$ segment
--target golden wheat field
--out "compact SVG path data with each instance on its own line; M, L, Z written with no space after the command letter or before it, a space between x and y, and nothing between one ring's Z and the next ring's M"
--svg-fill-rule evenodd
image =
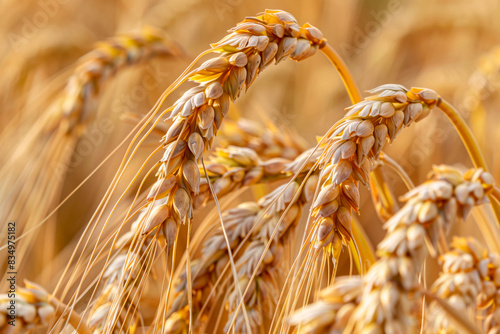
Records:
M0 220L0 333L154 334L159 333L344 333L433 333L500 334L500 157L497 146L500 136L500 2L493 0L268 1L218 0L86 0L2 0L0 30Z

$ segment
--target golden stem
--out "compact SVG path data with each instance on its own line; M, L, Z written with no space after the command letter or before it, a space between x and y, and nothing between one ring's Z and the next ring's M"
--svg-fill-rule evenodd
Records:
M355 255L354 259L359 273L363 275L367 272L368 268L376 262L376 260L374 248L367 235L360 223L355 217L352 217L352 234L353 238L349 244L349 246L354 255L359 253L360 259ZM362 263L359 263L361 258Z
M386 154L382 151L379 159L382 161L396 172L405 184L408 189L409 190L410 190L416 187L415 186L413 182L402 166Z
M442 110L452 123L459 134L464 144L473 163L476 168L481 168L485 171L488 171L486 162L479 147L479 145L472 132L463 118L457 110L449 103L446 100L442 99L438 106ZM500 224L500 204L491 200L493 195L489 194L488 196L490 199L492 207L496 217L497 223Z
M397 200L388 184L382 171L378 165L370 174L370 179L372 199L376 209L379 216L383 221L387 221L391 217L399 210L399 206Z
M486 162L480 150L479 145L472 132L459 112L449 103L443 99L438 106L442 110L452 123L456 129L460 136L470 156L472 161L476 168L483 168L486 172L487 168Z
M342 80L351 100L352 104L355 104L362 101L362 97L360 92L349 70L344 62L341 58L339 54L327 43L320 49L325 55L332 63L336 68Z

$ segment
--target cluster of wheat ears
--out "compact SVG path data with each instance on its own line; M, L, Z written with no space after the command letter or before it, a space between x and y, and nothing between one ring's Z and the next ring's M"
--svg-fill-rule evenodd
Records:
M364 100L344 62L319 29L307 23L300 26L291 14L278 10L268 10L237 24L225 37L198 56L168 88L147 115L125 115L136 127L118 147L125 147L125 155L98 207L79 238L52 292L31 281L17 282L15 327L9 324L9 294L0 295L0 333L46 332L51 333L387 333L500 333L500 230L500 191L488 169L477 142L465 121L453 106L431 89L385 84L370 90ZM152 28L104 42L80 60L64 87L40 113L35 124L25 130L31 134L17 146L2 149L10 158L0 169L2 201L0 205L2 222L17 221L17 258L24 258L19 267L35 265L26 260L41 247L50 248L50 241L37 238L40 227L48 224L61 205L60 199L64 178L54 176L53 170L64 176L78 140L96 117L97 106L105 81L118 71L159 56L185 58L180 48ZM230 117L233 102L248 89L264 69L285 60L303 61L322 52L334 65L352 102L342 119L331 126L313 148L307 148L296 134L279 126ZM441 111L451 120L467 149L474 168L466 171L443 165L434 166L425 183L416 186L398 163L384 152L384 148L412 124ZM373 224L384 221L385 236L375 250L356 216L361 213L361 188L370 189L378 215ZM487 244L469 238L447 235L457 221L464 220L476 205L491 206L491 217L475 220ZM409 192L397 199L382 169L389 167L405 182ZM434 282L426 281L426 260L437 257L442 268ZM166 98L188 80L193 84L170 107L165 107ZM218 201L225 197L235 199L252 186L255 199L246 202ZM138 165L132 159L149 148L148 157ZM145 142L155 136L160 140L152 150ZM347 259L348 273L341 274L338 266ZM7 257L2 252L2 270L6 269Z

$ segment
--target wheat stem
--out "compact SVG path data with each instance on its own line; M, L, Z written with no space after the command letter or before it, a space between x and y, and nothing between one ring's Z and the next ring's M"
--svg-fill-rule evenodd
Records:
M381 152L380 159L384 163L395 171L405 184L408 189L409 190L413 189L415 186L413 182L409 176L403 168L399 164L386 154L383 152Z
M352 104L362 101L362 97L360 91L355 82L348 68L340 56L331 45L326 42L320 49L323 53L332 63L336 68L341 77L342 80L351 100Z
M398 202L386 180L384 174L379 165L375 169L370 172L370 189L375 208L378 214L382 221L386 221L396 213L399 209Z
M478 144L472 132L459 112L449 103L445 100L441 99L437 106L442 110L452 123L456 129L460 136L470 156L473 163L476 168L482 168L486 171L488 170L486 162L482 154Z
M336 68L342 80L350 98L352 104L360 103L363 99L359 89L351 73L343 60L333 47L326 42L325 42L323 47L319 48L323 53L332 63ZM384 192L379 192L382 201L386 204L385 207L391 208L389 212L390 214L398 210L397 201L388 187L386 187ZM374 184L382 185L386 184L383 174L379 171L374 170L370 175L370 178L376 183ZM370 190L375 192L375 189Z
M473 163L476 168L482 168L486 171L489 171L484 157L481 151L478 143L469 127L456 108L455 108L444 99L440 99L440 103L438 103L438 107L442 110L452 123L460 136L466 148ZM496 222L500 225L500 204L496 203L491 203L496 218Z

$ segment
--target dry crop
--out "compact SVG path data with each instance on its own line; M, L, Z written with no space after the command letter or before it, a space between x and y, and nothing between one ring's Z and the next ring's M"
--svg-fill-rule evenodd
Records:
M485 52L479 66L467 72L471 80L438 80L437 69L447 56L423 51L417 45L428 47L430 30L456 50L471 38L445 26L468 10L467 32L500 32L496 24L488 27L475 16L491 15L465 3L453 10L446 3L432 4L441 14L428 13L425 5L382 2L383 9L366 4L357 22L351 41L334 43L330 24L308 10L300 14L326 29L299 23L293 15L283 10L268 10L244 18L196 58L186 55L207 37L217 15L225 27L245 4L218 0L211 5L195 1L165 7L162 1L139 4L126 0L118 6L116 21L88 28L97 38L137 20L156 26L108 39L90 50L83 47L90 37L58 14L75 13L77 5L45 1L29 21L30 6L21 6L11 14L25 24L21 28L9 19L0 26L14 51L26 55L22 60L8 54L0 55L0 63L10 67L0 88L0 120L6 124L0 134L2 243L1 256L0 333L383 333L500 333L500 189L496 184L500 170L493 138L497 135L493 111L499 67L498 49L462 53L464 63ZM347 33L355 7L350 4L316 4L319 8L344 12L335 23L339 34ZM80 13L90 25L92 15L109 18L114 9L93 1ZM47 32L40 20L41 14L76 37L70 46L62 33ZM213 12L212 21L182 20L196 9ZM499 14L499 5L485 1L486 11ZM498 37L492 36L479 40L493 49ZM31 44L25 31L41 35ZM362 95L357 84L374 86ZM422 26L421 16L435 18Z

